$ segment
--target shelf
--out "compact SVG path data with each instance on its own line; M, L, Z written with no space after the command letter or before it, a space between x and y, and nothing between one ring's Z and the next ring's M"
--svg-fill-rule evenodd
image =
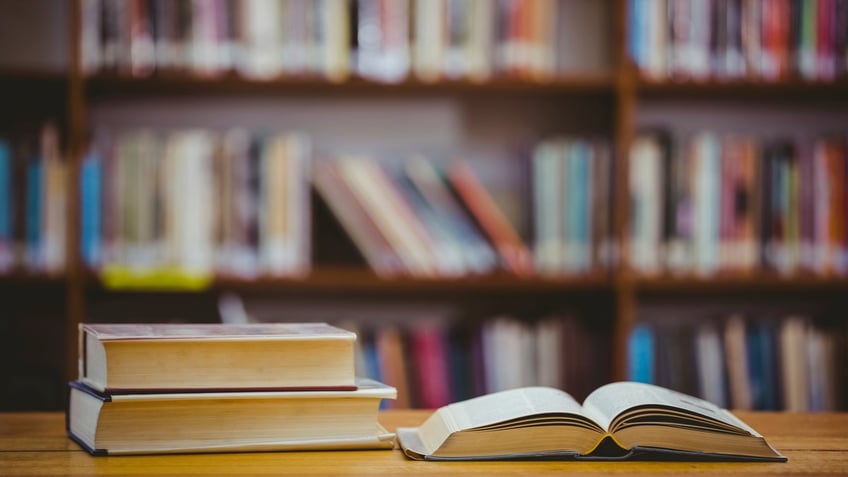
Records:
M791 79L776 81L750 80L707 80L703 81L683 80L667 80L659 81L640 77L637 81L637 95L642 99L725 99L739 101L762 100L774 101L821 100L848 100L848 79L844 78L833 81L809 81L798 79Z
M4 83L17 82L25 83L23 82L56 83L65 83L68 79L68 75L61 71L54 71L42 69L12 68L6 68L0 67L0 82Z
M19 271L16 270L9 273L0 274L0 288L21 287L35 287L48 286L50 287L63 286L67 284L67 277L63 274L53 274Z
M302 280L269 278L246 281L220 278L216 280L214 287L236 291L259 292L285 291L294 293L305 292L320 292L335 291L339 292L416 293L464 294L497 293L562 293L572 291L598 291L611 288L611 281L603 274L580 277L519 277L507 274L454 278L414 278L410 277L382 278L369 271L354 269L337 268L314 271L308 278Z
M499 274L475 277L445 278L421 278L407 277L385 278L363 269L339 267L317 269L305 278L262 277L251 279L224 277L215 278L209 288L200 291L230 291L238 293L278 294L343 293L388 294L392 293L413 294L482 294L501 293L516 294L523 293L540 294L612 291L612 282L608 275L601 273L578 277L522 277L506 274ZM121 293L170 292L186 292L191 293L196 291L173 289L166 290L150 288L114 290ZM91 286L102 291L109 292L95 274L91 273L88 280Z
M573 94L613 94L613 78L611 74L586 74L569 76L544 82L527 80L502 78L481 82L458 80L426 82L411 78L395 83L386 83L354 77L338 82L332 82L320 77L282 77L266 80L247 79L233 73L220 76L206 77L188 73L169 73L143 77L132 77L115 74L99 74L85 79L87 93L91 96L102 97L175 94L200 96L218 94L338 95L342 96L396 94L525 94L548 95Z
M848 292L848 277L829 277L802 274L783 276L770 273L758 273L750 275L719 275L711 277L677 276L638 277L632 278L632 284L638 293L651 293L724 294L738 294L758 293L773 294L794 293L798 294L811 293L843 293Z

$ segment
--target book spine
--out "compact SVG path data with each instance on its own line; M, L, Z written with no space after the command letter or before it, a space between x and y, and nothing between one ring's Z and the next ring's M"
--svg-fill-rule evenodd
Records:
M628 360L629 366L628 379L632 381L647 383L656 383L654 373L654 350L655 348L653 331L649 324L641 323L634 327L630 335L628 347Z
M479 182L468 164L463 162L458 162L450 169L449 174L450 181L474 217L485 231L499 253L507 269L519 275L526 275L532 271L532 256L515 230L500 210L494 200Z
M13 230L14 201L13 182L13 163L11 147L6 139L0 137L0 273L3 273L11 269L14 263L13 243L14 239Z
M101 159L94 151L90 151L86 156L80 167L80 184L81 212L80 225L81 237L80 242L82 259L85 265L92 268L99 266L101 262L101 241L102 233L101 224L102 202L101 193L103 185Z
M533 158L533 162L534 226L535 245L534 249L536 268L542 274L554 274L559 272L561 266L560 253L561 228L562 216L560 210L562 203L559 197L563 188L559 185L560 169L559 149L554 142L545 142L536 147Z

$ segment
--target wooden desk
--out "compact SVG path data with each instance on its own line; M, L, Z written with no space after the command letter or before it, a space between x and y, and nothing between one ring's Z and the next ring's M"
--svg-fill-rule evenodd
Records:
M848 473L848 414L812 414L739 413L739 416L764 435L777 448L790 458L788 463L596 462L479 462L464 463L408 461L398 450L178 455L164 456L92 457L65 436L64 415L60 413L28 413L0 414L0 475L50 476L55 475L270 475L278 474L317 475L391 475L408 474L459 475L464 474L489 475L567 474L572 475L605 473L638 474L718 473L743 475ZM396 411L381 413L380 421L388 428L417 425L430 413L426 411Z

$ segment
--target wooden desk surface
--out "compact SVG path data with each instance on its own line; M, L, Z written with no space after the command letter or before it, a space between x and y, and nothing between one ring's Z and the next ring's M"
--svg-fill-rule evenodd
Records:
M55 475L271 475L279 474L344 475L400 474L455 475L465 474L496 475L561 474L566 472L570 475L592 474L613 472L623 474L695 473L748 475L848 473L848 414L740 413L736 414L765 436L772 444L789 458L789 463L599 462L474 462L466 463L409 461L397 450L174 455L162 456L92 457L65 436L64 415L60 413L14 413L0 414L0 475L50 476ZM429 415L429 411L389 411L381 414L380 421L391 431L398 426L415 426Z

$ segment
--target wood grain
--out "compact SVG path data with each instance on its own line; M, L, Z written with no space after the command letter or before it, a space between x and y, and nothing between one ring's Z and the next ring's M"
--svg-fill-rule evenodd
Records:
M614 462L576 462L552 461L442 463L409 461L398 451L285 452L116 457L92 457L65 436L63 413L20 413L0 414L0 474L28 476L84 475L275 475L280 474L311 475L547 475L559 474L580 475L615 473L623 475L652 474L801 475L848 472L848 414L738 413L738 416L760 432L776 447L789 457L789 463ZM398 426L413 426L422 422L431 412L416 410L381 412L380 421L392 431Z

